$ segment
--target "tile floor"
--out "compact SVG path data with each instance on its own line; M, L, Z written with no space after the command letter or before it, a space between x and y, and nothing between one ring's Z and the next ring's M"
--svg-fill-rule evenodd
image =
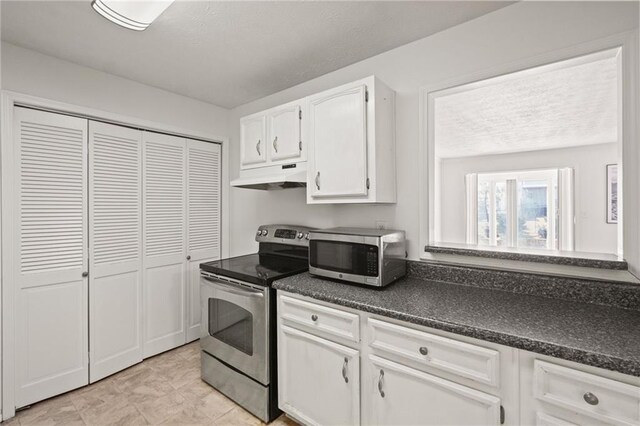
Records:
M200 353L199 342L195 342L145 360L143 362L93 384L33 405L32 407L18 412L14 418L2 423L3 426L28 425L44 425L48 426L63 425L145 425L149 424L186 425L241 425L260 426L262 422L205 383L200 378ZM292 426L297 424L283 416L270 424L276 426Z

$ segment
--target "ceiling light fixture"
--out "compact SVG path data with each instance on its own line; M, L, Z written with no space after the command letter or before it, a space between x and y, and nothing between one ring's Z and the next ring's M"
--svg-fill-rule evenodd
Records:
M101 15L107 19L121 26L132 30L143 31L172 4L174 0L147 0L143 1L139 0L135 1L117 0L92 0L92 7Z

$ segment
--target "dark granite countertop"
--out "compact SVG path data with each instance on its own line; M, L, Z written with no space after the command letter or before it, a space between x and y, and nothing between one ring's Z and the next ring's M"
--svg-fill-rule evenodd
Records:
M640 311L515 293L499 290L411 278L405 278L382 289L357 286L319 278L305 273L275 281L274 288L384 316L521 349L640 377Z

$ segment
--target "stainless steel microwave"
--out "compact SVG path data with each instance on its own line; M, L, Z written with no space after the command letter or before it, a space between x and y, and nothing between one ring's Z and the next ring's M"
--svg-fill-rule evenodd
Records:
M406 243L404 231L384 230L361 228L332 228L323 230L315 230L310 232L309 251L309 270L310 274L361 284L380 287L385 286L402 277L406 274Z

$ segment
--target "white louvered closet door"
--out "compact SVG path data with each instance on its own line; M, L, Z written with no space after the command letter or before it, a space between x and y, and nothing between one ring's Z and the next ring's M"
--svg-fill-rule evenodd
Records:
M187 217L188 223L187 246L188 271L187 302L187 341L193 341L200 337L201 308L200 301L200 272L199 267L200 263L220 259L220 211L221 189L221 150L219 144L191 140L187 140Z
M89 209L90 255L89 299L90 381L94 382L136 363L142 361L142 233L142 162L141 131L114 125L91 121L89 126Z
M185 305L186 245L186 139L144 131L143 136L143 229L144 265L143 285L144 339L143 350L145 358L186 343Z
M16 408L77 388L88 383L87 277L83 276L88 267L87 260L87 120L78 118L22 108L14 108L14 160L15 192L7 195L15 197L12 215L15 219L13 229L8 229L15 248L12 263L16 298L15 315L15 396Z

